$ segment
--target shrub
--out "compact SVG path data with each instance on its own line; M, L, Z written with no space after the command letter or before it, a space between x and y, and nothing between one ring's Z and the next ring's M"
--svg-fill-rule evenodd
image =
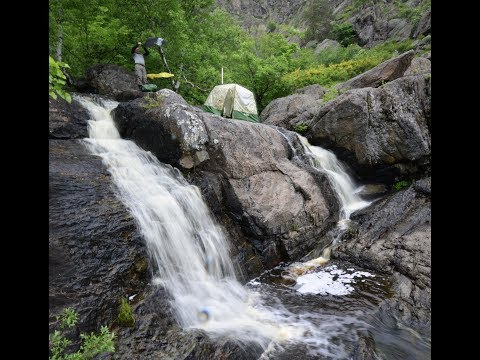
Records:
M275 22L272 21L268 21L267 26L268 33L269 32L274 32L276 30L276 26Z
M398 191L407 188L412 183L406 180L402 180L400 181L399 181L394 184L393 183L393 188Z
M49 345L50 355L49 360L89 360L100 354L107 353L115 353L114 340L115 334L109 331L108 327L102 326L98 334L93 333L87 334L81 333L82 344L80 348L77 352L68 354L65 353L67 346L71 344L71 340L66 338L61 331L56 330L49 335ZM78 320L78 314L72 308L66 308L56 318L59 323L60 330L61 329L74 327Z
M294 131L302 135L304 135L309 129L309 125L304 123L300 123L294 127Z
M64 99L71 104L72 99L70 94L62 88L66 85L66 77L61 68L70 68L68 64L61 62L57 62L49 55L49 94L53 99L57 99L59 96Z
M335 39L343 46L347 46L356 42L357 36L352 24L347 22L342 22L340 23L334 23L332 27L332 33Z
M135 320L132 314L132 310L130 305L126 299L122 297L119 309L119 313L117 319L118 323L122 326L133 327Z

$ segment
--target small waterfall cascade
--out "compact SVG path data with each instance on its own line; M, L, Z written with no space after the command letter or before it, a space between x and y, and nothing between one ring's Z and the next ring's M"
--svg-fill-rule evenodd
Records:
M301 158L318 171L326 175L331 185L337 196L340 206L339 219L337 225L336 234L332 244L324 249L321 256L302 263L295 263L291 265L288 273L291 278L295 279L299 276L320 266L328 262L330 258L332 247L336 245L344 232L347 230L350 222L350 215L354 212L370 205L372 203L364 200L357 194L362 187L357 187L347 172L344 166L332 152L317 146L310 145L306 138L298 134L295 134L300 142L302 150L300 155L291 140L283 132L279 131L287 141L295 156Z

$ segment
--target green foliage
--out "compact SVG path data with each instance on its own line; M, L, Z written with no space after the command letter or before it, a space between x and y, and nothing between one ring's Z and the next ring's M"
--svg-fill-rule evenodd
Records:
M326 102L330 101L334 99L339 95L340 95L340 91L335 87L337 86L331 86L326 92L322 98L323 101Z
M161 96L157 94L152 94L149 96L144 97L144 104L142 105L146 110L154 108L159 107L163 104L163 96Z
M282 90L277 93L277 96L285 96L292 93L295 90L308 85L319 84L327 88L350 79L399 54L411 49L413 40L412 39L401 42L392 41L384 43L370 49L364 49L351 44L348 48L329 49L325 50L326 55L316 57L320 64L304 69L297 68L293 71L282 76L276 87ZM332 89L324 100L333 99L336 95ZM338 63L334 62L339 59L346 59Z
M302 135L304 135L309 129L309 125L304 123L299 123L294 127L294 131Z
M406 19L413 24L417 24L418 22L421 18L421 10L417 7L412 7L409 5L399 1L396 1L395 3L398 9L397 16L401 18L405 18Z
M355 43L357 36L352 24L347 22L342 22L338 23L333 23L332 30L333 38L339 42L343 46L347 46L351 44Z
M395 4L397 11L396 17L404 18L412 24L417 25L427 9L431 8L431 0L424 0L418 5L412 7L410 4L397 0Z
M345 47L333 47L327 48L321 51L315 58L316 62L320 64L328 65L338 63L345 61L350 60L354 58L363 51L365 51L363 48L356 44L352 44Z
M122 297L119 309L119 313L117 319L118 323L122 326L133 327L135 322L135 320L132 314L132 310L130 305L126 299Z
M180 85L178 92L185 100L193 105L203 104L211 89L221 81L221 69L224 68L224 83L237 83L254 91L259 112L273 99L290 94L293 90L303 86L318 83L327 87L350 78L393 56L394 51L402 51L399 44L392 43L382 48L364 49L354 44L349 44L353 35L351 24L344 21L334 24L332 11L328 0L315 0L308 2L304 15L308 28L305 33L290 25L277 25L273 23L245 30L236 19L216 6L215 0L138 0L134 2L127 0L49 0L49 51L52 56L60 50L62 61L70 65L69 74L74 77L83 76L86 69L96 63L113 63L133 70L131 47L138 41L143 41L152 36L160 36L169 42L163 49L171 71ZM301 49L298 45L289 42L287 38L298 37L305 42L311 38L319 41L331 34L333 23L336 35L345 46L338 49L328 49L315 56L312 49ZM147 73L155 73L166 71L159 52L152 48L146 60ZM52 97L61 96L69 97L62 89L65 79L52 66L57 77L51 76L50 93ZM161 88L171 86L170 79L156 79L155 83ZM152 103L146 106L158 106Z
M98 335L92 332L89 335L81 333L80 336L84 342L81 346L79 355L79 359L92 359L95 355L100 354L107 352L111 353L115 351L114 343L114 339L115 335L109 331L108 326L102 326Z
M63 89L63 87L66 83L66 75L62 72L61 68L70 68L68 64L61 62L57 62L49 55L49 94L53 99L57 99L59 96L67 101L71 104L71 96L68 92Z
M275 22L271 21L268 21L267 26L268 33L269 32L273 32L275 31L277 26Z
M328 37L329 37L331 29L331 23L333 20L333 14L332 7L327 0L312 0L307 3L303 17L306 24L307 28L305 35L305 41L315 40L320 41Z
M406 180L402 180L393 184L393 188L398 191L407 188L409 185L410 187L411 182Z
M109 330L106 326L102 326L98 334L92 333L88 335L83 333L79 334L82 340L82 344L79 350L74 353L66 354L66 348L70 345L72 341L64 336L61 331L56 330L49 335L49 343L50 355L49 360L89 360L100 354L107 352L111 353L115 353L114 342L115 333L109 331ZM74 310L70 308L66 308L56 318L59 323L59 327L63 329L67 327L71 328L78 322L78 313Z
M78 315L74 309L68 308L64 308L61 314L56 316L56 318L60 323L60 328L63 329L68 327L69 328L74 327L78 320Z

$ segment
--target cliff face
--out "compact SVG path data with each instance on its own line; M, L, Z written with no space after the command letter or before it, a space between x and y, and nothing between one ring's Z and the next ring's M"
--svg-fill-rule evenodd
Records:
M390 39L401 40L429 35L431 31L431 0L410 0L406 1L384 0L325 0L330 8L337 23L351 23L357 35L359 45L370 47ZM307 26L304 16L304 10L313 2L304 0L217 0L217 5L224 9L232 15L241 20L244 27L249 28L253 26L266 26L270 20L278 24L288 24L305 31ZM317 4L323 1L316 0ZM316 39L320 41L324 39Z
M264 24L266 25L269 20L279 24L290 24L295 23L296 25L301 27L301 15L304 5L308 2L305 0L217 0L217 5L225 10L232 15L241 20L243 25L248 28L255 25Z

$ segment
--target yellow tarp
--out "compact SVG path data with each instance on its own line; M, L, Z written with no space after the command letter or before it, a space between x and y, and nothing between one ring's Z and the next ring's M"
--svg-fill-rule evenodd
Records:
M147 78L149 79L164 78L169 78L174 76L175 75L167 72L160 72L162 73L154 74L147 74Z

